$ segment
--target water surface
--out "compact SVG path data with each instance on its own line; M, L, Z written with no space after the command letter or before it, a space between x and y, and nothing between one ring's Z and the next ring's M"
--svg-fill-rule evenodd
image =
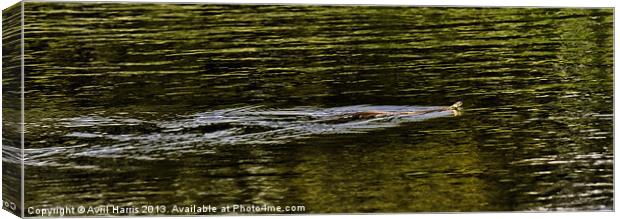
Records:
M62 205L231 204L305 205L309 213L340 212L518 211L541 210L613 210L613 108L612 9L474 8L272 5L46 3L27 2L25 7L26 121L26 206L48 207ZM460 117L450 113L419 117L321 123L323 116L334 116L343 111L360 111L372 109L407 110L447 106L461 99L465 103Z

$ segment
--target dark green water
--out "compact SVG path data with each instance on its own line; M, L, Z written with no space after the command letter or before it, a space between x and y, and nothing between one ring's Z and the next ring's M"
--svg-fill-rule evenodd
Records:
M437 8L337 6L297 6L25 3L26 154L26 207L52 207L58 205L96 205L111 204L123 206L190 204L228 205L232 204L305 205L307 213L340 212L516 211L541 210L613 210L613 40L612 9ZM444 114L409 119L389 118L384 120L322 123L318 117L339 115L339 110L362 111L369 109L407 110L450 105L459 100L464 101L462 115Z

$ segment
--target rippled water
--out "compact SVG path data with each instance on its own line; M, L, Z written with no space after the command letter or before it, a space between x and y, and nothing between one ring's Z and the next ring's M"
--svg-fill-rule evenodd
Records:
M256 107L219 110L182 117L175 120L152 121L129 118L125 116L111 116L107 117L95 115L55 119L49 118L45 120L45 129L66 130L62 138L75 139L71 146L61 145L54 147L30 148L25 150L25 161L28 165L39 166L68 166L58 158L74 158L78 157L111 158L125 158L150 160L155 159L165 159L176 156L206 154L216 153L212 147L232 147L238 145L251 145L284 144L298 139L327 134L356 134L399 125L400 123L418 121L432 118L459 115L459 111L437 107L385 106L350 106L322 109L316 109L307 107L291 109L267 110ZM358 112L386 112L385 116L358 117ZM85 168L102 169L99 165L70 165L69 168ZM422 114L407 115L408 111ZM45 137L53 138L53 135Z
M238 204L306 205L307 212L516 211L529 210L613 210L612 9L474 8L434 8L406 7L271 5L39 3L25 3L26 102L26 206L84 205L197 204ZM379 110L397 112L435 109L460 101L465 103L458 117L451 111L411 116L392 116L362 119L338 119L348 113ZM11 147L3 147L4 152L11 154Z

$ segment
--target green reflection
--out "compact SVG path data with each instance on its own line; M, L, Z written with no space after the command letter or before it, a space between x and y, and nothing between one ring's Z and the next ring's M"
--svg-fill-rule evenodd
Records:
M39 155L27 169L26 206L82 205L207 204L220 206L232 204L306 205L307 213L577 210L612 210L613 202L612 92L613 74L612 9L508 8L450 8L342 6L178 4L26 3L25 43L27 147ZM265 134L273 143L217 144L205 137L237 132L245 134L270 133L269 120L253 120L253 125L215 122L208 112L241 108L279 110L300 107L324 108L363 105L446 106L458 100L465 101L463 116L434 118L352 133L323 133L291 139Z

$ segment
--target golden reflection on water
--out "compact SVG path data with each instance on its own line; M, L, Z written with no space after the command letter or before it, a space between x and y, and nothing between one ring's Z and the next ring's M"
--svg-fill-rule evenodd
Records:
M306 204L309 213L552 210L611 210L613 205L612 86L612 14L612 9L478 8L453 8L267 5L55 3L27 3L26 7L25 34L27 148L49 160L27 167L26 202L27 206L52 206L58 204L114 204L118 205L161 204ZM260 107L266 111L325 109L352 106L443 106L463 99L463 111L448 112L450 116L377 123L363 129L332 132L306 124L282 133L280 125L299 124L307 115L277 117L246 116L224 121L211 112ZM15 81L4 75L4 87L15 86Z

